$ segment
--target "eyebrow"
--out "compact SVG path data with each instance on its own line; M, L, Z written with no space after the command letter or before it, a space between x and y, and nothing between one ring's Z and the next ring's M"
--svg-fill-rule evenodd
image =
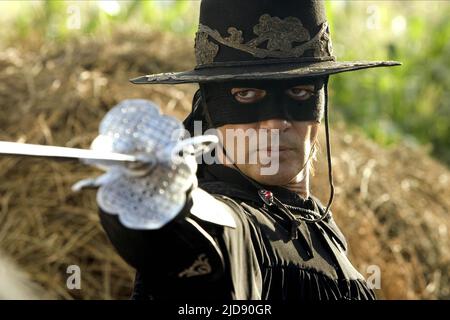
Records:
M259 90L266 91L266 88L251 87L243 86L235 86L237 87L232 87L231 90L238 89L250 90L254 89ZM310 87L314 88L316 87L312 84L296 84L298 85L294 85L287 88L290 89L288 88L302 87Z
M247 87L233 87L233 89L232 87L230 91L233 95L234 93L232 92L240 89L244 91L247 90L254 90L267 91L264 89L257 88Z
M313 88L315 87L314 84L297 84L299 85L294 85L289 88L298 87L313 87Z

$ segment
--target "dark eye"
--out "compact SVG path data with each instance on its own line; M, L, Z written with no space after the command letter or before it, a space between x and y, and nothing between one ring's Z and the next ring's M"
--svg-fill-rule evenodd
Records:
M258 89L254 88L232 88L231 92L233 96L238 102L243 103L253 103L258 101L262 99L266 94L265 90Z
M235 94L240 98L247 99L251 99L255 97L256 96L256 92L253 90L244 90L246 91L241 91Z
M298 87L295 87L288 89L286 92L290 97L296 100L302 101L304 100L308 100L313 94L314 96L314 92L312 88Z

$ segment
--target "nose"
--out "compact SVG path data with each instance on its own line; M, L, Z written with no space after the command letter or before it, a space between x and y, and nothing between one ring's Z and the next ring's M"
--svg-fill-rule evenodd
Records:
M277 129L283 132L290 128L292 125L290 122L284 119L267 119L269 120L260 121L259 123L259 127L262 129L267 129L271 130L272 129Z

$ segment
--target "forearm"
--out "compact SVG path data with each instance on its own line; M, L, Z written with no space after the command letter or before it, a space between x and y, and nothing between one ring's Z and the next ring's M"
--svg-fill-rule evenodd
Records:
M218 217L225 215L223 211L227 209L226 205L207 194L198 199L198 192L193 197L197 198L195 207L190 196L184 207L175 219L160 229L156 230L141 230L129 229L122 224L117 216L99 209L101 223L111 242L123 259L137 270L146 270L146 272L153 272L171 277L182 277L190 274L185 272L198 259L208 262L206 277L217 277L223 272L224 266L223 255L217 243L217 237L221 236L224 226L200 220L190 211L201 212L207 210ZM198 205L199 201L209 204L205 206ZM204 199L209 197L209 203Z

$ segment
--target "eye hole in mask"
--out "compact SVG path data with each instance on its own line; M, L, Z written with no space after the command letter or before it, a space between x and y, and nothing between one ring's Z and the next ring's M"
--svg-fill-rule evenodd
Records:
M220 83L214 83L200 84L206 104L207 110L210 116L213 126L217 127L221 125L228 124L249 123L278 118L296 121L313 121L320 122L322 116L323 104L324 79L318 78L313 78L309 79L283 80L257 81L235 81Z
M261 89L253 88L232 88L230 91L234 98L237 102L245 104L254 103L259 101L263 99L266 95L266 91Z
M313 96L314 96L318 93L312 85L307 85L309 86L297 86L289 89L285 91L286 94L293 99L297 101L304 101L309 99Z
M267 94L266 90L255 88L231 88L231 94L237 102L244 104L248 104L255 103L263 99ZM303 101L307 100L317 93L312 85L299 85L285 90L286 95L293 99L297 101Z

